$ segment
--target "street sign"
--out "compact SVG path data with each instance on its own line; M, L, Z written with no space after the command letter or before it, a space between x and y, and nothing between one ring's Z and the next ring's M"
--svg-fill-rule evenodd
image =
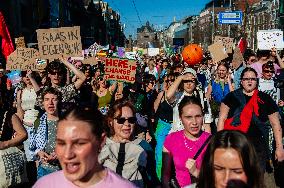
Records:
M242 24L242 12L240 11L234 11L230 12L219 12L219 18L218 20L219 24Z

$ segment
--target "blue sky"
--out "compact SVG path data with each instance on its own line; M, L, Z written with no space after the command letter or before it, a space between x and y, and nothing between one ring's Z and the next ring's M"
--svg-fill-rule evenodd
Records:
M144 26L147 20L157 28L166 27L173 21L174 17L178 20L190 15L195 15L199 14L202 9L204 8L205 4L209 2L209 0L103 0L109 3L112 8L120 13L121 17L121 22L126 25L125 32L126 36L130 35L130 34L136 37L136 31L137 27L141 27L141 22ZM134 7L133 1L134 1L140 20L137 15L136 11Z

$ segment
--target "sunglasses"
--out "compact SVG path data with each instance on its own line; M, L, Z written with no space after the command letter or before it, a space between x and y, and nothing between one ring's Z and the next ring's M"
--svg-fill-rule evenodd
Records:
M62 73L60 72L55 72L51 71L50 74L52 75L56 75L56 74L60 76Z
M243 81L257 81L257 78L242 78Z
M135 117L130 117L128 118L122 117L118 118L113 118L116 119L118 124L124 124L126 120L131 124L135 124L137 120L137 118Z
M104 77L99 77L99 81L104 81Z
M275 73L275 71L273 70L263 70L264 73Z
M183 80L184 83L196 83L196 80Z
M170 82L174 82L176 80L174 79L168 79L170 80L165 80L166 83Z
M151 81L147 84L151 84L154 85L156 83L153 81Z

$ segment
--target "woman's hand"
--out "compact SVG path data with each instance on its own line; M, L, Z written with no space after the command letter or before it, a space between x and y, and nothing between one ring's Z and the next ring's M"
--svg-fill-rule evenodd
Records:
M42 161L44 163L46 163L50 160L51 156L45 152L44 151L40 151L36 154L39 156L41 162Z
M198 177L199 173L199 171L196 167L196 160L192 159L188 159L185 164L185 167L189 170L190 174L191 174L195 177Z

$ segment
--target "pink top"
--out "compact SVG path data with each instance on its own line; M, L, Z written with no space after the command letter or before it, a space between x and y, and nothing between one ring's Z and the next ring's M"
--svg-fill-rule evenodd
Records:
M33 187L34 188L79 188L71 182L66 179L64 175L62 170L50 174L43 177L39 179ZM137 187L127 180L124 179L112 171L108 169L107 170L107 176L99 182L94 185L93 185L88 188L115 188L113 187L122 188L135 188Z
M190 174L188 170L185 166L186 162L189 158L193 159L194 156L202 145L210 135L209 133L205 132L202 133L198 140L194 141L187 139L184 135L184 130L172 133L167 136L164 143L164 147L168 150L173 157L176 173L176 178L180 186L183 187L191 184ZM206 146L198 157L196 163L197 168L200 169L205 150L206 150L207 146Z
M262 66L263 64L259 62L256 62L252 64L251 63L250 67L256 70L257 74L258 74L257 77L260 78L262 77ZM277 75L281 72L278 71L280 71L280 67L275 63L274 64L274 69Z

